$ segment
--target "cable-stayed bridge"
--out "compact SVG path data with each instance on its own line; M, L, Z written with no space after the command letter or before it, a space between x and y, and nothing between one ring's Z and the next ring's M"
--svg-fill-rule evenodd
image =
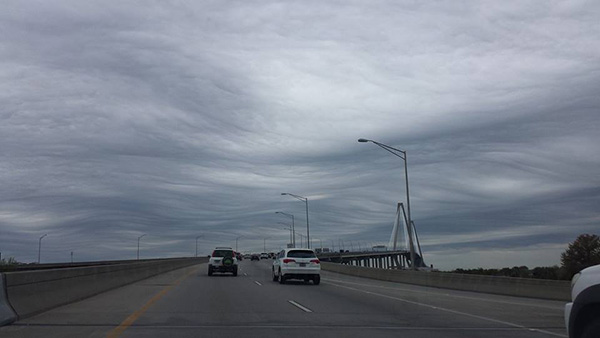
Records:
M428 267L424 262L423 255L414 222L409 223L403 203L398 203L393 227L387 247L379 249L373 248L369 250L346 252L341 252L321 253L318 255L321 260L333 262L360 266L393 269L404 269L411 268L415 269Z

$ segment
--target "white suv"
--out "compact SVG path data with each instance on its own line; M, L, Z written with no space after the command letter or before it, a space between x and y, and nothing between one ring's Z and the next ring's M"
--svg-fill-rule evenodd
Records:
M228 247L217 247L213 252L209 260L208 267L208 276L212 276L213 272L229 272L233 274L233 276L237 276L238 270L238 262L234 252L232 248Z
M285 249L277 254L273 263L272 270L272 277L273 281L279 281L279 283L284 284L287 279L301 279L307 284L311 279L316 286L320 283L320 261L316 256L314 251L310 249L304 249L295 248L291 249Z
M574 338L595 338L600 337L600 265L596 265L585 269L574 276L572 280L572 302L565 305L565 321L569 337Z

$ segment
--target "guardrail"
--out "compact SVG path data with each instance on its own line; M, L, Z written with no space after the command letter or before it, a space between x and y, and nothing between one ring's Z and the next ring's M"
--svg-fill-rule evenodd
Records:
M477 275L437 272L432 272L390 269L371 268L341 264L322 262L321 265L323 270L372 279L434 287L470 291L506 295L522 297L536 298L566 301L570 301L570 282L566 281L545 280L535 279Z
M56 307L67 304L156 275L180 268L188 266L207 262L208 258L181 258L150 260L109 264L108 265L98 264L90 266L11 272L0 274L0 326L21 318L25 318Z

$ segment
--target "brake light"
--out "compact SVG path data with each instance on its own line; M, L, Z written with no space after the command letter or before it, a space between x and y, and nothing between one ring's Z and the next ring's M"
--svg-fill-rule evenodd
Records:
M283 259L283 263L287 263L285 264L293 262L295 263L296 261L293 259L291 259L285 258L287 259Z
M315 259L310 261L312 263L319 264L320 263L319 259Z

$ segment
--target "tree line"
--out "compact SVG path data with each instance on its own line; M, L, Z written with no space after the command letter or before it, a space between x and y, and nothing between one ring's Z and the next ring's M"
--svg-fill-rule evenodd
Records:
M570 280L575 274L584 269L591 266L600 264L600 236L591 234L582 234L577 237L574 242L570 243L567 249L561 255L561 266L556 265L544 267L536 267L531 269L526 266L520 266L508 267L497 269L486 269L482 268L470 269L456 269L450 272L458 273L496 276L513 277L542 279L563 280Z

